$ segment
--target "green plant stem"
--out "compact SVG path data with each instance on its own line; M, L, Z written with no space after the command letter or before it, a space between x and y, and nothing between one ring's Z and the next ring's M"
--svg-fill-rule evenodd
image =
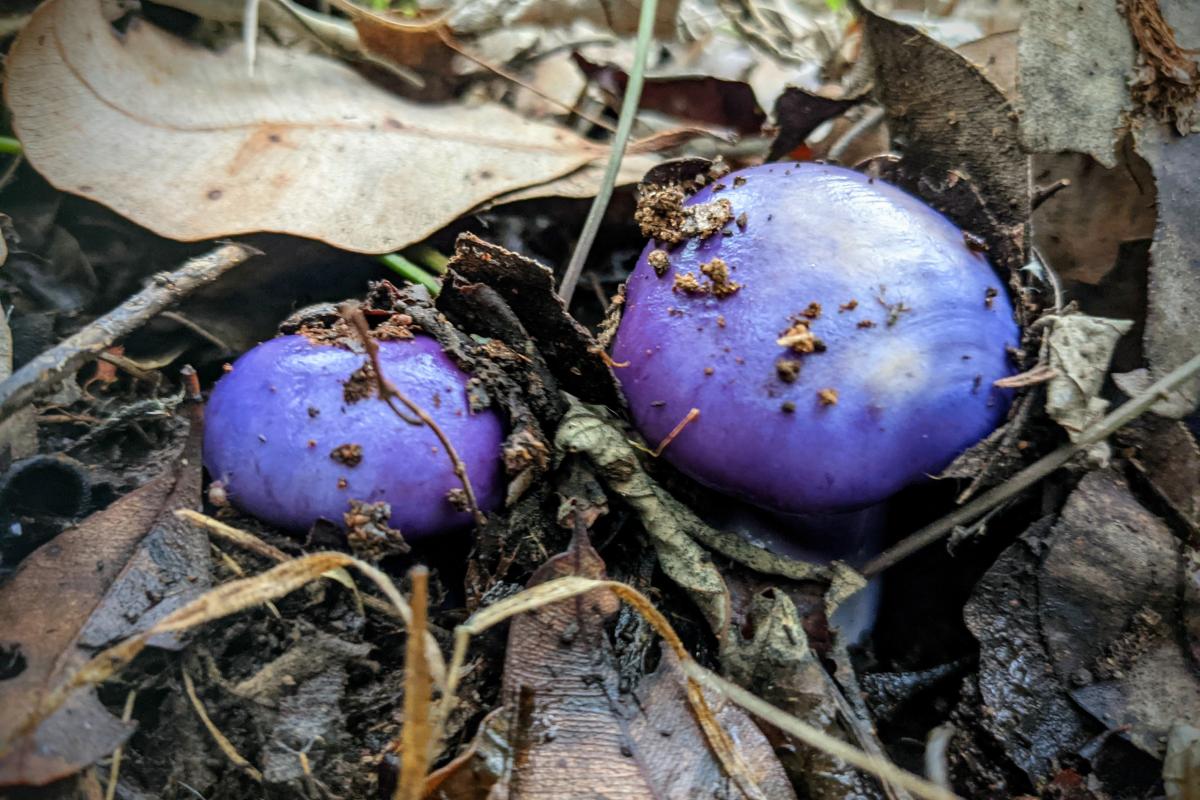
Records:
M1101 441L1148 410L1157 402L1200 373L1200 353L1162 378L1136 397L1132 398L1083 432L1075 442L1061 446L994 488L935 522L915 532L866 564L862 570L863 575L870 578L947 535L957 527L974 521L990 510L1038 482L1065 464L1079 452Z
M445 275L450 259L434 247L427 245L416 245L402 251L404 256L429 271L439 275Z
M619 116L617 129L603 180L591 207L559 288L559 294L565 305L569 305L583 268L610 200L633 126L643 87L645 70L657 9L657 0L642 0L634 61L629 77Z
M394 253L377 256L378 260L384 265L410 282L419 284L426 287L432 296L437 296L441 287L437 280L423 269L399 254Z
M0 136L0 154L11 155L19 155L23 153L23 147L21 143L18 139L12 137Z

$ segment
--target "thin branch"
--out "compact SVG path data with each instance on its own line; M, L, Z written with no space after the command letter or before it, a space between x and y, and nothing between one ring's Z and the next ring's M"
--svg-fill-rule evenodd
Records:
M635 119L642 92L645 71L657 8L657 0L642 0L634 61L627 84L609 159L601 185L593 202L559 288L559 295L568 307L611 198Z
M156 275L150 285L110 312L97 319L82 330L31 360L0 384L0 421L5 420L37 396L51 392L84 364L96 357L117 340L131 333L167 308L260 252L245 245L230 243L201 256L190 260L174 272Z
M479 507L465 465L453 444L442 429L423 408L410 399L385 377L380 362L378 344L372 336L362 310L357 307L343 307L342 312L347 321L355 328L366 350L373 369L379 395L400 418L407 420L406 416L394 405L393 400L397 400L401 403L437 436L451 461L454 472L462 484L467 506L478 526L486 524L486 519Z
M827 160L839 163L850 146L862 136L876 127L884 120L886 112L883 107L875 107L868 110L861 118L851 125L831 147L826 156Z
M1032 486L1065 464L1078 453L1101 441L1148 410L1157 402L1168 397L1171 392L1200 373L1200 353L1155 383L1142 393L1123 404L1098 422L1083 431L1077 440L1053 451L1001 484L935 522L917 531L866 564L861 573L869 579L916 552L942 539L957 527L973 522L991 509Z

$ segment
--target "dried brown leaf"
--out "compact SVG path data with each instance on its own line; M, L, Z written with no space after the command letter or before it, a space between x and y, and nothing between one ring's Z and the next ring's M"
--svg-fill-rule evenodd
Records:
M966 58L913 28L872 13L853 0L864 27L864 43L875 71L876 91L887 112L888 127L902 151L908 170L941 183L947 174L965 177L974 185L999 231L972 230L986 239L1010 237L1021 252L1027 245L1026 228L1030 214L1028 160L1020 145L1016 113L1000 89Z
M30 162L56 187L100 202L162 235L188 241L256 231L275 231L324 240L344 249L362 252L390 252L425 237L459 215L496 196L566 175L602 155L602 150L564 129L526 120L500 106L420 105L387 94L347 67L323 56L262 46L253 79L247 77L239 48L212 54L134 18L123 35L109 27L96 0L51 0L39 8L8 55L5 94Z
M1071 496L1049 539L1049 548L1038 576L1038 610L1043 638L1061 684L1071 687L1071 698L1103 724L1114 727L1129 725L1128 736L1137 747L1161 759L1167 734L1175 721L1200 718L1200 684L1184 651L1178 600L1183 569L1179 543L1164 523L1140 505L1119 475L1098 471L1087 476Z
M151 602L146 590L149 586L164 589L153 558L145 550L150 543L161 549L165 540L186 541L188 527L174 517L174 510L200 505L200 425L194 421L186 447L171 471L135 490L38 549L23 562L15 575L0 590L0 619L5 620L4 645L16 649L24 666L20 673L0 683L0 786L43 785L70 775L115 750L134 729L109 713L92 690L78 692L29 734L21 730L43 700L89 658L88 646L107 644L112 636L150 627L150 621L173 610L207 584L207 547L201 546L202 563L188 562L195 555L186 548L176 554L183 569L198 578L193 591L184 578L159 605Z
M510 628L502 691L504 706L487 720L470 751L431 777L432 796L455 800L587 796L688 798L724 785L733 797L745 796L723 771L673 652L665 650L659 669L645 679L633 693L623 693L605 624L618 608L620 600L609 588L599 588L536 608L514 619ZM767 798L794 798L791 787L765 738L746 714L712 692L704 699L750 777ZM604 563L585 538L577 538L568 551L551 559L531 578L531 587L570 575L603 580ZM488 760L497 750L497 741L507 757Z

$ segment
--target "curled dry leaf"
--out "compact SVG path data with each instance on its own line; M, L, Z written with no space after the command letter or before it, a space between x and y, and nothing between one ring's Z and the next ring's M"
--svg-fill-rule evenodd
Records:
M746 797L722 770L689 703L684 678L674 654L666 648L658 669L631 690L622 691L614 653L604 626L619 608L619 599L607 589L595 589L577 597L553 603L518 616L511 622L502 687L503 706L486 719L469 751L430 777L428 796L450 800L497 800L501 798L624 797L688 798L703 796ZM705 692L706 700L761 793L770 799L796 797L769 743L746 714L715 693ZM604 579L604 563L585 538L577 537L568 551L549 560L531 579L530 586L570 575Z
M1110 403L1097 396L1103 386L1117 341L1133 327L1132 321L1107 319L1077 314L1055 317L1048 339L1050 368L1056 372L1047 385L1046 410L1048 415L1065 428L1074 442L1084 428L1104 415Z
M562 128L526 120L500 106L430 106L407 102L385 92L342 64L315 54L262 46L253 79L248 79L239 47L212 54L135 18L121 35L108 25L96 0L50 0L38 9L8 55L6 97L30 162L56 187L98 201L162 235L184 240L208 239L253 231L276 231L317 239L357 252L390 252L423 238L470 209L494 197L568 174L604 154L600 149Z
M149 628L151 623L194 597L208 585L207 541L173 514L176 509L197 507L200 502L200 425L195 420L183 452L170 473L154 479L33 552L0 591L0 619L5 620L3 649L16 654L22 671L0 683L0 786L41 785L69 776L115 750L134 729L108 712L91 689L78 691L30 733L21 732L23 725L35 712L42 700L87 660L92 648L110 643L113 638ZM170 644L175 640L159 636L155 643Z

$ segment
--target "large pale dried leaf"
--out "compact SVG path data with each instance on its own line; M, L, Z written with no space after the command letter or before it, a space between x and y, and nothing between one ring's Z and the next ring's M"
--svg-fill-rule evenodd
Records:
M1161 759L1168 730L1177 721L1200 719L1200 685L1183 650L1179 601L1182 558L1178 541L1164 523L1139 504L1122 479L1112 473L1094 472L1087 476L1071 496L1051 536L1048 551L1039 574L1036 594L1043 638L1061 684L1070 687L1073 700L1104 724L1114 728L1127 725L1129 739L1138 747Z
M393 251L427 236L461 214L494 197L570 173L598 156L597 148L566 130L524 119L498 106L432 106L406 102L378 88L347 67L318 55L261 46L254 78L248 78L239 48L213 54L134 19L122 35L107 25L95 0L51 0L39 8L8 55L6 97L30 162L57 187L99 201L162 235L191 241L266 229L319 239L351 251Z
M86 646L107 643L100 630L115 635L147 629L154 620L175 609L207 585L207 564L174 564L199 580L180 579L156 609L144 589L164 590L164 584L153 577L155 562L184 562L188 552L174 552L162 543L184 525L173 514L175 509L200 505L200 424L194 424L186 447L174 470L137 489L35 551L0 590L0 620L4 620L4 646L18 651L24 669L0 685L0 786L43 785L73 773L110 753L129 736L133 728L107 712L92 689L79 691L29 735L17 735L44 696L92 655ZM123 619L123 625L102 621L109 618Z
M1118 12L1116 0L1069 3L1058 0L1031 0L1027 5L1020 34L1018 88L1022 104L1021 132L1024 143L1034 152L1074 151L1088 154L1108 168L1117 166L1115 148L1122 125L1121 114L1131 107L1128 84L1135 52L1128 26Z
M1047 386L1046 409L1048 415L1065 428L1073 441L1089 424L1102 417L1109 403L1098 396L1107 375L1113 352L1119 339L1133 327L1132 321L1107 319L1078 314L1055 318L1049 337L1049 364L1057 373Z
M528 800L532 798L611 797L679 799L707 796L738 798L745 796L728 779L708 745L686 693L683 676L673 654L666 650L658 670L644 679L632 692L622 692L615 657L604 625L620 606L616 596L604 588L571 599L548 605L515 618L510 627L502 689L503 707L484 723L470 752L431 778L437 788L432 796L460 800ZM746 714L722 698L706 692L707 701L765 798L796 797L769 743ZM603 579L604 563L586 540L576 540L568 551L549 560L531 579L530 586L569 575Z

